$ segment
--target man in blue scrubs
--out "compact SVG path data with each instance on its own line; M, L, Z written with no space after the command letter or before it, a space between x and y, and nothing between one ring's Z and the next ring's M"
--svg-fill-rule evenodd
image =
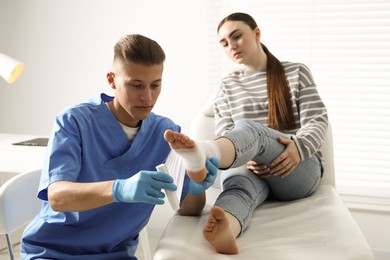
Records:
M169 119L151 112L161 91L163 64L165 60L164 52L157 42L141 35L125 35L115 44L112 71L107 73L108 83L115 93L114 98L102 93L99 97L71 107L58 115L55 120L42 173L38 196L43 202L40 213L26 228L23 234L21 244L21 254L23 259L137 259L134 255L137 247L139 231L147 224L155 205L164 204L162 188L173 191L178 189L169 175L155 170L156 166L164 162L171 150L163 136L165 130L180 131L180 127ZM186 177L184 181L179 214L186 215L200 215L205 204L205 190L214 183L219 161L213 158L207 162L208 175L205 181L197 183Z

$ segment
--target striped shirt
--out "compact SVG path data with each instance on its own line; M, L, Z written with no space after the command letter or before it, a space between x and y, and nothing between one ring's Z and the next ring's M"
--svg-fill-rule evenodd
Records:
M295 119L296 129L285 132L292 137L296 144L302 161L316 154L322 161L322 156L319 150L324 142L328 123L327 110L320 97L310 71L308 67L301 63L281 62L285 70L286 76L291 93L292 101L292 107ZM234 122L240 119L250 119L265 125L268 117L267 77L266 70L250 71L244 71L241 69L228 74L222 81L220 88L217 95L214 109L216 128L216 135L220 136L226 131L234 127Z

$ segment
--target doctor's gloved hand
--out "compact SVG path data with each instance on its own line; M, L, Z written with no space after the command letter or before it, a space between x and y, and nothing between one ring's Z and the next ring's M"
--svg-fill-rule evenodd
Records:
M203 181L199 182L196 182L191 179L189 183L189 192L194 195L197 196L201 195L210 187L214 184L217 177L218 169L220 162L216 157L211 157L210 159L206 161L206 167L208 171L206 177Z
M133 203L140 202L152 204L164 204L164 199L165 195L160 189L165 189L174 191L178 188L173 182L173 178L167 174L162 172L154 171L141 171L133 176L127 179L116 179L112 187L112 196L116 202L120 202Z

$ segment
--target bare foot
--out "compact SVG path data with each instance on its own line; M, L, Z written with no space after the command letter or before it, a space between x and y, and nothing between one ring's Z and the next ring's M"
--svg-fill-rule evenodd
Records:
M195 154L200 152L195 142L187 136L179 132L175 132L169 129L164 132L164 138L169 144L171 148L181 156L183 157L185 162L188 157L189 154L193 162L193 157L197 158L196 155L192 156L190 155ZM189 177L193 180L197 182L203 181L206 177L207 171L206 167L204 167L205 163L205 160L198 162L203 166L200 166L201 170L194 171L187 169L187 173Z
M229 220L226 215L226 212L221 208L217 206L213 206L211 209L211 214L208 219L208 221L203 230L203 234L205 238L215 249L218 253L227 254L238 254L238 248L235 236L230 226Z

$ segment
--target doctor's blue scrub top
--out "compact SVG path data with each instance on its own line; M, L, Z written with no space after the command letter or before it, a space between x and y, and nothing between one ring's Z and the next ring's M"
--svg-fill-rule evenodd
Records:
M38 196L43 202L41 210L37 216L26 228L22 236L21 247L21 252L23 259L36 259L40 258L49 259L136 259L134 255L138 242L138 234L147 223L155 205L143 203L113 203L102 207L81 212L56 212L51 209L47 199L47 189L49 184L57 181L84 182L97 182L116 179L127 179L142 170L154 170L157 165L163 163L171 150L169 146L163 138L164 130L169 129L180 132L180 127L169 119L152 113L143 121L132 143L128 139L121 126L107 106L106 102L110 101L114 98L101 93L99 98L71 107L57 116L50 138L39 187ZM188 192L188 179L186 177L182 197Z

